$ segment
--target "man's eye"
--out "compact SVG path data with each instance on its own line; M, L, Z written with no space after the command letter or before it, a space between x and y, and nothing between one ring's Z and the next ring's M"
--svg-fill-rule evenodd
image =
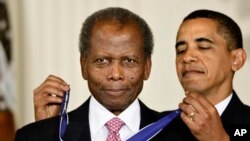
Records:
M99 58L98 57L97 62L105 62L105 59L103 58Z
M184 45L181 45L176 48L176 53L177 55L180 54L184 53L187 49L188 48Z
M200 49L210 49L210 46L199 46Z
M176 54L181 54L185 52L187 50L183 49L177 49L176 52Z
M135 60L130 58L128 58L127 57L126 62L131 63L135 62Z
M127 58L124 60L124 65L131 68L131 67L135 67L137 63L135 59Z
M99 58L95 60L95 63L99 65L107 64L109 62L108 59L103 58Z

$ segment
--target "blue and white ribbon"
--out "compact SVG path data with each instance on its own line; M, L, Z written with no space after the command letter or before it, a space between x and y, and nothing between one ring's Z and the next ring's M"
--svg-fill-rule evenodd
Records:
M62 141L64 140L62 138L66 130L67 126L69 122L68 114L67 113L67 109L69 98L69 91L66 91L64 94L63 101L61 105L60 118L59 133L59 140Z
M154 137L156 135L165 127L174 119L180 114L180 110L178 110L180 109L176 110L167 115L159 120L147 126L142 129L137 133L127 140L128 141L147 141Z

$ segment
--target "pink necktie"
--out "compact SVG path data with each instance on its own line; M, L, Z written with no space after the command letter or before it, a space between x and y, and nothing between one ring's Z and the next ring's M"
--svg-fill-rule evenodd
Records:
M106 123L105 125L108 129L109 131L107 139L107 141L121 141L119 133L118 133L120 129L124 124L125 126L125 123L117 117L113 118Z

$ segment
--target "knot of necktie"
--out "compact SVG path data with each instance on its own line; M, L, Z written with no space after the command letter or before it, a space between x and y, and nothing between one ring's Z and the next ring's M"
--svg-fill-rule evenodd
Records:
M107 139L107 141L121 141L119 133L118 133L122 126L126 124L122 121L122 120L117 117L113 118L106 123L105 125L108 129L109 131Z

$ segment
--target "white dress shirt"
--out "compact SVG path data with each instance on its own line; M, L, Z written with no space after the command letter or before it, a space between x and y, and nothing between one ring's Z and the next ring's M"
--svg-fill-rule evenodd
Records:
M225 110L229 103L232 98L232 92L229 96L222 101L215 105L215 107L217 110L220 116L221 116L224 111Z
M105 141L108 135L108 130L106 126L105 127L106 122L107 122L114 117L119 117L125 124L120 130L119 132L121 140L124 141L126 140L137 132L139 131L140 122L141 118L140 111L140 107L138 99L137 99L127 108L121 113L117 116L112 113L109 111L103 106L92 96L90 99L89 112L89 120L90 128L91 140L94 141Z

